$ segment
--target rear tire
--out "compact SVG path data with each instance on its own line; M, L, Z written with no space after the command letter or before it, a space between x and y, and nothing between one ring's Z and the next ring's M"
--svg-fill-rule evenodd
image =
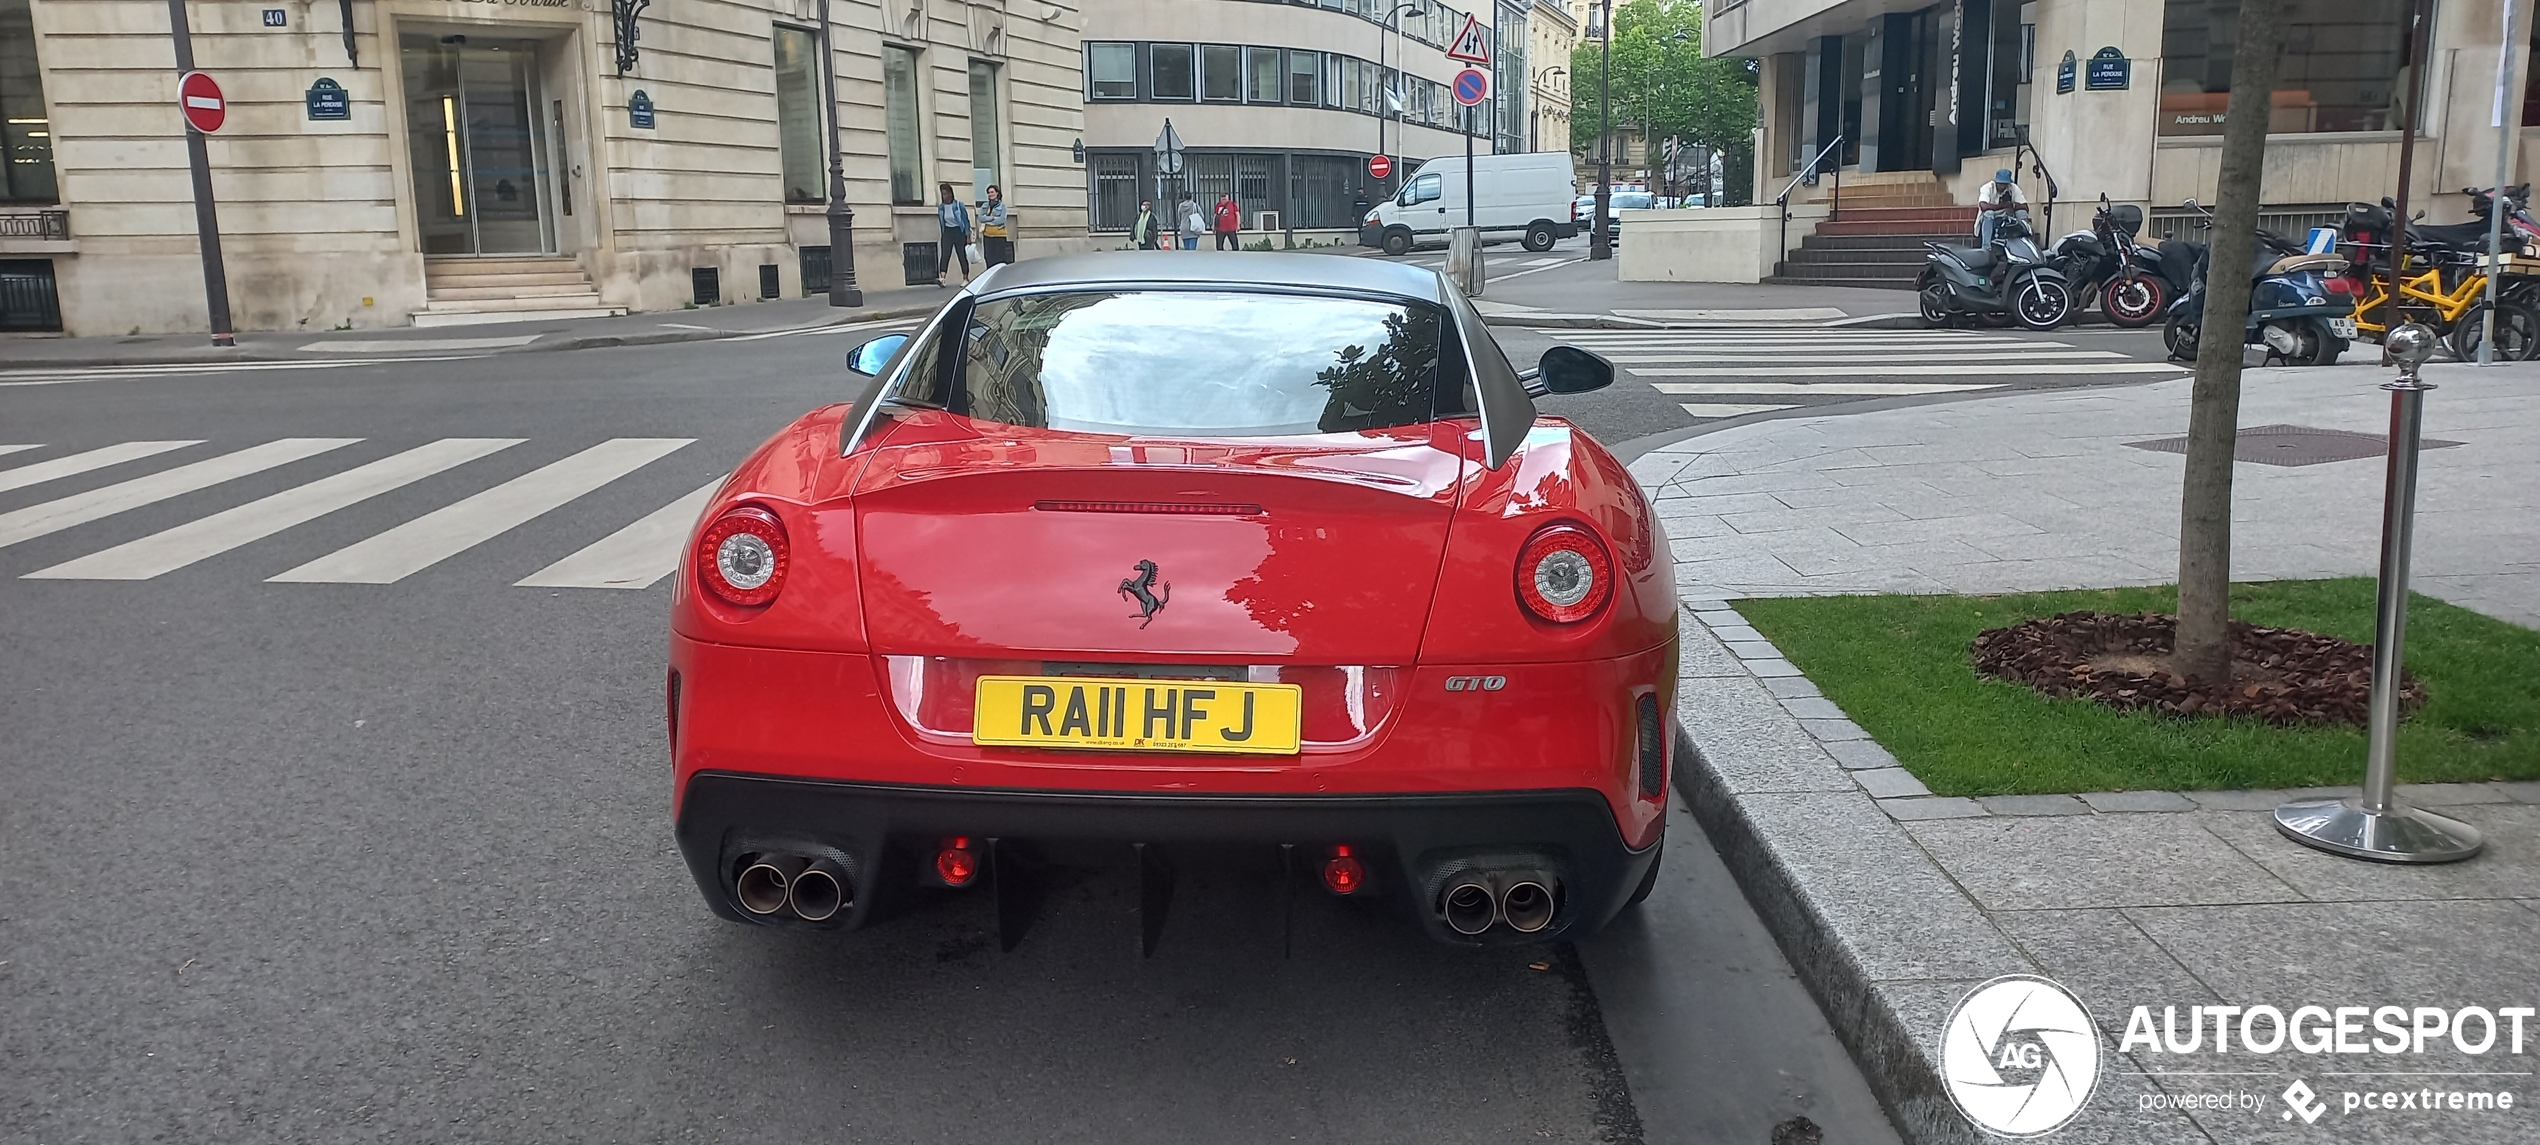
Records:
M2540 355L2540 312L2515 302L2503 302L2496 308L2496 359L2504 361L2529 361ZM2447 341L2453 353L2463 362L2475 362L2484 333L2483 328L2487 304L2482 302L2468 309L2456 324Z
M1399 257L1409 254L1413 246L1411 234L1406 230L1395 229L1386 231L1382 240L1382 249L1388 256Z
M1531 252L1541 253L1551 250L1557 241L1553 229L1549 224L1536 223L1527 231L1522 244L1525 249Z
M1926 272L1918 281L1918 295L1920 314L1925 323L1934 328L1946 328L1951 325L1952 314L1948 305L1946 289L1935 275Z
M2165 286L2159 279L2146 275L2126 275L2111 280L2102 291L2101 308L2112 324L2124 328L2143 328L2158 320L2169 302Z
M2187 321L2183 316L2173 315L2164 327L2163 336L2171 360L2193 362L2197 358L2200 332L2198 324Z

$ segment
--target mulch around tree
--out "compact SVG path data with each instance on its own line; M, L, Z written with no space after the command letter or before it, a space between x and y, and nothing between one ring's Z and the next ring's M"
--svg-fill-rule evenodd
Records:
M2233 679L2227 689L2195 687L2171 667L2176 617L2160 613L2117 614L2077 611L1982 631L1969 646L1977 671L2053 696L2086 698L2120 710L2146 710L2182 716L2237 715L2285 725L2315 723L2361 725L2367 722L2373 647L2311 632L2232 621ZM2402 673L2401 713L2421 707L2427 697L2422 682Z

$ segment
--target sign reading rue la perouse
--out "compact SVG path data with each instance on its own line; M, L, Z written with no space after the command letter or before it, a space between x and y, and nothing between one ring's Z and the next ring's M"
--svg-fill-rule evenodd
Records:
M2097 51L2088 62L2085 83L2087 90L2126 90L2130 85L2131 61L2115 46L2105 46Z
M313 121L328 120L349 120L350 114L348 94L339 82L327 77L319 77L305 93L306 118Z

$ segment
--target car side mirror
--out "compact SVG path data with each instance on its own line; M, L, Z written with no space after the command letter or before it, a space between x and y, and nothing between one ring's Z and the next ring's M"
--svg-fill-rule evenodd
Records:
M905 334L889 334L865 342L851 350L848 356L848 367L855 373L867 376L877 376L910 338Z
M1519 375L1531 396L1584 393L1604 388L1613 382L1614 369L1610 362L1593 353L1573 346L1557 345L1545 351L1536 368Z

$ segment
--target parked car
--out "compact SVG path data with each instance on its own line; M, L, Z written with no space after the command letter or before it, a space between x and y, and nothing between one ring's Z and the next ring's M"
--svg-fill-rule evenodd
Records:
M1476 156L1470 180L1476 197L1471 213L1484 240L1518 238L1529 251L1547 251L1560 239L1576 235L1578 226L1567 196L1577 181L1569 154L1552 152ZM1362 221L1361 243L1381 246L1388 254L1400 256L1420 245L1445 244L1453 228L1465 226L1467 173L1463 156L1429 160L1415 171L1395 198L1379 205Z

